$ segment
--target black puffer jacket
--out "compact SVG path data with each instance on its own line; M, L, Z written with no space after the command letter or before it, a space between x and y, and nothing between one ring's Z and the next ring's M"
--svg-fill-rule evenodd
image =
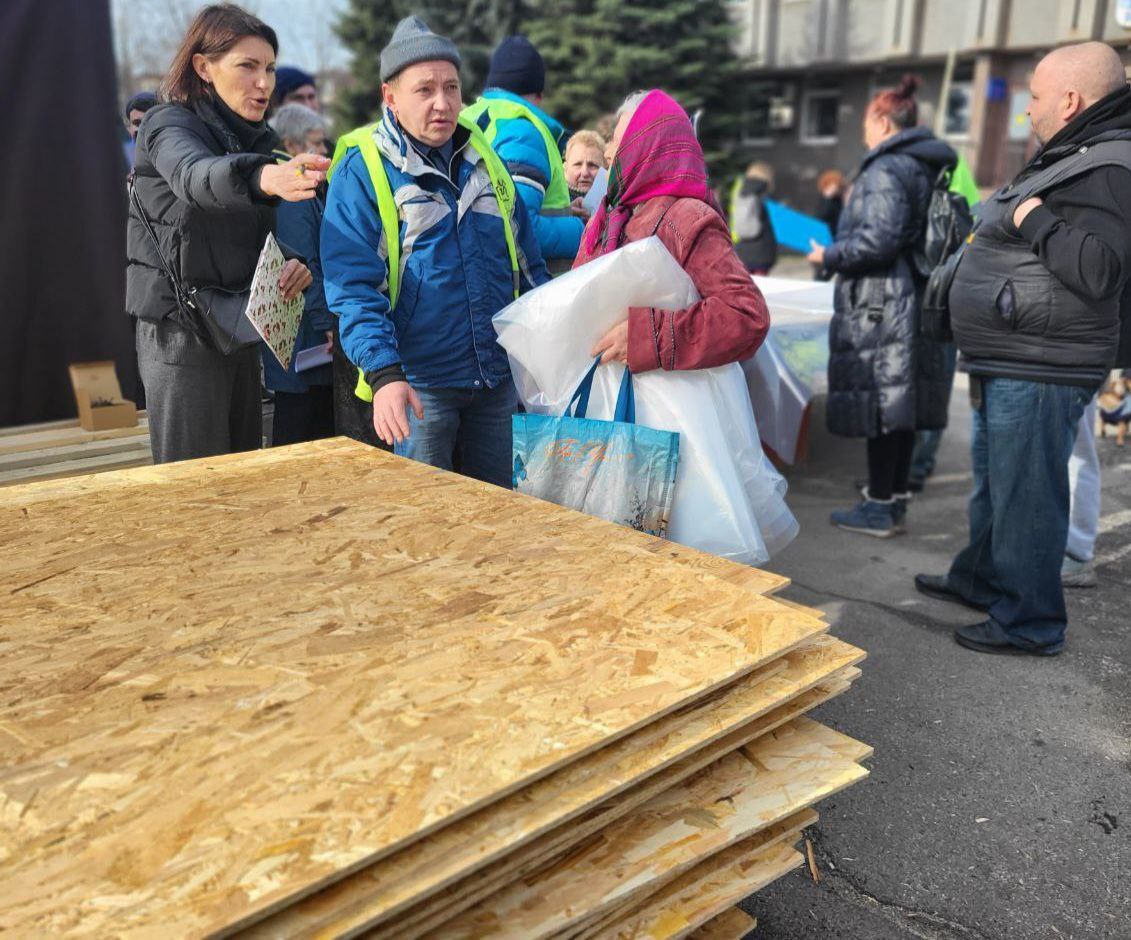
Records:
M245 289L250 283L267 234L275 229L275 199L266 196L258 186L258 170L270 161L278 139L264 121L254 125L243 120L214 97L190 107L179 104L158 105L145 115L137 140L135 169L137 194L156 232L165 258L187 286ZM153 245L131 201L127 240L127 312L138 319L160 321L177 310L173 292L164 276Z
M1131 365L1131 158L1131 89L1124 87L1091 106L1053 137L1016 179L987 199L973 240L966 248L949 295L953 329L966 368L971 374L1096 388L1111 368ZM1044 201L1027 215L1019 230L1012 221L1017 206L1034 190ZM1047 182L1058 175L1065 177L1058 183Z
M922 234L932 188L940 170L957 162L954 151L924 128L911 128L897 134L866 154L839 223L836 241L825 252L825 270L837 275L834 296L834 316L830 326L829 391L827 417L830 432L849 437L874 437L891 431L942 428L946 425L947 375L942 347L919 336L919 314L924 281L915 274L909 255Z

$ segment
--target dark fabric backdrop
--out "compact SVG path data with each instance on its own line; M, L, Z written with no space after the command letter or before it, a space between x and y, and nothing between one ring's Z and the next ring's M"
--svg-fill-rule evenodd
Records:
M74 416L77 412L66 367L73 361L115 359L125 397L136 400L137 376L131 324L124 312L126 165L120 137L109 0L0 0L0 85L7 130L0 160L0 426Z

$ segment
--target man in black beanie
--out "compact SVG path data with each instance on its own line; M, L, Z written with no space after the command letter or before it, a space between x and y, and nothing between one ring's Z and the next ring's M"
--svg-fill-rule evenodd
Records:
M157 99L154 93L145 91L137 93L130 98L124 110L126 128L131 140L136 141L141 122L145 113L157 103Z
M505 38L493 52L484 95L464 112L479 120L486 111L489 121L485 133L512 176L533 224L544 257L552 273L569 269L578 249L586 218L584 210L571 205L562 156L564 127L541 108L545 86L545 66L541 55L525 36L518 35Z

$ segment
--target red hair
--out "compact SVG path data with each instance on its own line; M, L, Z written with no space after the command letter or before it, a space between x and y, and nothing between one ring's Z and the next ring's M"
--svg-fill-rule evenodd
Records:
M868 116L887 117L898 129L903 130L917 125L919 116L915 94L921 85L921 81L917 75L906 74L895 88L886 89L877 93L868 106Z

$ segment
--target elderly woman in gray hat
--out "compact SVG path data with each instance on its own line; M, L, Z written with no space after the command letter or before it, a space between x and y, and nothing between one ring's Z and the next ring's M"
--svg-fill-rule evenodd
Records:
M261 348L264 384L274 395L274 410L271 440L273 447L334 436L335 429L330 358L334 321L326 303L319 252L319 235L324 209L324 188L320 186L312 199L299 203L282 203L277 210L277 237L306 259L311 275L311 282L304 292L305 305L296 340L295 351L319 350L324 363L308 368L298 368L307 364L307 358L295 356L286 371L265 344ZM300 104L287 104L278 109L269 122L284 148L279 157L287 159L296 154L309 153L325 155L327 122L320 114Z

